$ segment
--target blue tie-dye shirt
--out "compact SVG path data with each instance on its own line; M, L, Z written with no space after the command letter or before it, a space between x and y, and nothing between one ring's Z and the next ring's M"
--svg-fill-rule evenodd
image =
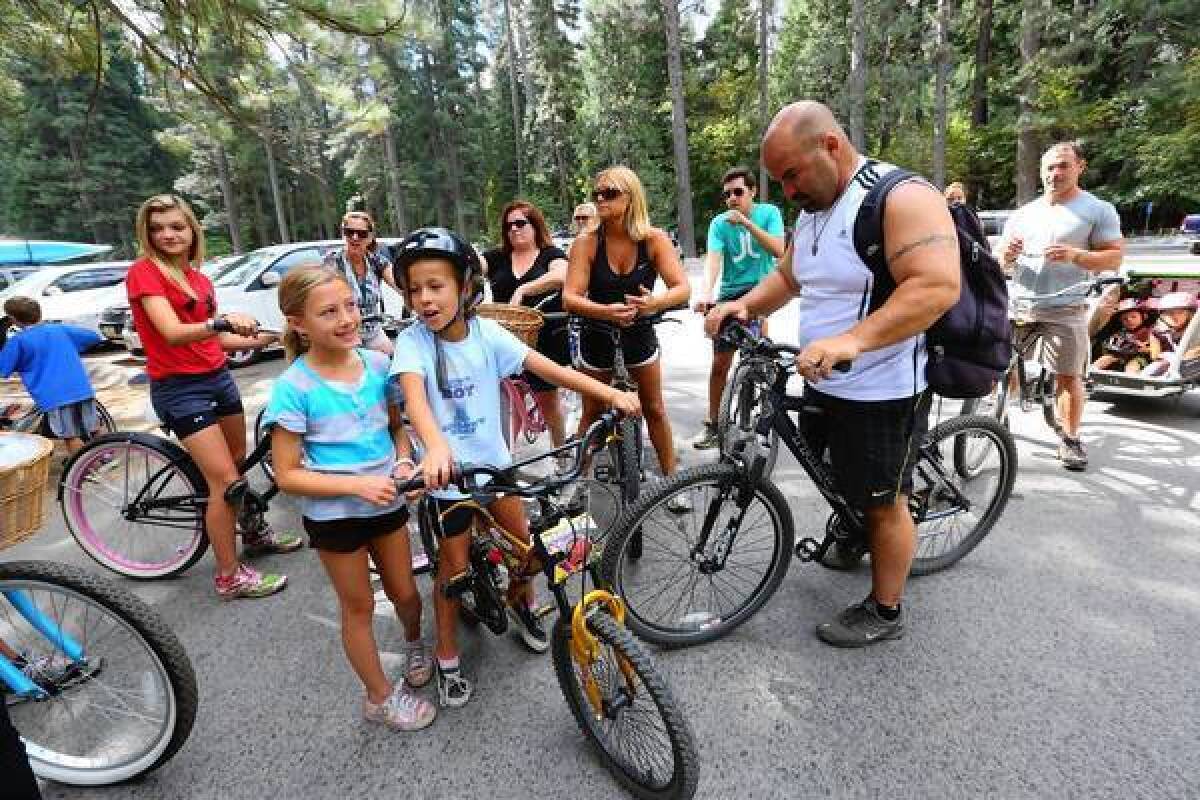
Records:
M366 369L356 387L323 379L306 364L302 355L275 381L264 420L269 424L276 424L303 437L303 468L322 473L360 475L391 475L396 461L394 443L389 431L387 392L389 362L387 356L374 351L358 349ZM405 502L401 497L388 506L377 506L353 495L333 497L302 497L302 514L311 520L324 520L376 516L397 510Z

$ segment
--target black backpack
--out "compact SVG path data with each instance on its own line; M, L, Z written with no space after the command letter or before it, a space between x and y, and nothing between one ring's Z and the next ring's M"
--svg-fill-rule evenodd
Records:
M954 398L979 397L988 394L1011 362L1012 336L1006 281L1000 264L990 252L982 226L976 214L965 205L955 204L949 209L956 225L960 256L961 292L958 301L925 332L928 357L926 376L929 387L939 395ZM887 195L896 185L918 176L898 168L880 177L867 192L854 224L854 245L859 256L872 271L874 278L868 313L882 306L897 285L886 263L883 236L883 213Z

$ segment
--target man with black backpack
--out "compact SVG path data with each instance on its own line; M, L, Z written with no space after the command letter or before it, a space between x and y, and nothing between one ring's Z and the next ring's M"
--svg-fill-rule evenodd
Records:
M872 593L817 628L817 636L834 646L861 647L904 635L902 595L916 544L916 531L907 505L917 451L926 430L929 406L925 372L927 357L923 334L960 298L960 244L957 229L940 191L910 174L882 195L871 191L898 168L860 156L828 108L817 102L798 102L784 108L775 117L762 140L763 163L791 201L802 208L790 243L776 269L743 298L716 306L705 321L711 336L730 313L744 320L769 314L799 295L797 368L807 382L801 422L811 445L827 452L839 486L850 503L865 510L872 570ZM840 362L852 362L848 373L833 372ZM867 262L880 260L882 274ZM860 255L855 239L868 251ZM877 219L879 231L868 231Z

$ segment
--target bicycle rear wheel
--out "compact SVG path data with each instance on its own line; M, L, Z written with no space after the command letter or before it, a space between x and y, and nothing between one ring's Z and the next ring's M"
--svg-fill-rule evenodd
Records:
M152 609L129 592L108 581L64 565L45 562L13 562L0 564L0 637L30 663L48 665L33 677L48 693L42 700L9 693L5 698L12 721L23 738L35 774L65 784L99 786L130 780L161 766L179 750L190 735L197 707L197 684L191 664L179 640Z
M638 798L661 800L685 800L695 795L698 779L698 760L693 735L687 722L655 664L630 633L603 610L588 616L587 628L600 644L599 656L590 664L582 663L571 650L572 629L568 617L560 617L553 630L552 656L558 681L569 706L585 736L598 747L603 762L621 784Z
M736 365L722 393L717 422L717 432L720 451L724 457L732 454L738 441L749 440L755 443L756 448L743 452L747 456L753 456L757 450L765 459L762 475L768 478L772 473L778 457L780 442L779 434L773 429L763 436L756 432L757 423L764 410L763 403L769 392L770 384L761 364L752 359L743 359Z
M995 418L1007 429L1008 422L1009 372L997 379L996 385L990 393L984 397L963 399L960 416L969 416L978 415ZM968 479L976 476L985 464L989 450L986 445L981 445L978 439L964 436L956 439L953 455L955 468L963 478Z
M604 550L600 571L603 580L626 602L626 623L639 637L663 647L691 646L719 639L743 624L769 600L787 572L794 543L794 524L788 504L774 484L764 479L748 494L744 515L737 504L737 492L743 477L740 467L727 461L686 470L653 485L641 499L622 516ZM677 496L687 500L692 510L681 513L668 509L668 503ZM641 557L630 557L630 543L638 530L644 541Z
M1017 452L1011 434L998 420L988 416L962 416L949 419L934 428L927 437L914 472L914 484L910 502L917 528L917 551L910 570L913 575L930 574L955 564L979 545L1002 513L1011 494L1017 470ZM978 455L978 468L966 473L959 468L955 455L961 449Z
M143 433L119 433L96 438L68 462L59 485L58 497L68 529L84 551L101 565L117 573L136 579L152 579L179 575L201 558L208 546L204 520L204 502L208 486L185 450L171 441Z

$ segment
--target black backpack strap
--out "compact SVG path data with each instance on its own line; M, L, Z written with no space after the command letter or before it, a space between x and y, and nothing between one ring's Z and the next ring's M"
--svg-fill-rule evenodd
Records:
M887 265L883 229L883 217L887 195L895 186L920 176L907 170L896 168L877 179L867 191L855 220L853 235L855 250L874 276L867 314L882 306L895 288L896 284Z

